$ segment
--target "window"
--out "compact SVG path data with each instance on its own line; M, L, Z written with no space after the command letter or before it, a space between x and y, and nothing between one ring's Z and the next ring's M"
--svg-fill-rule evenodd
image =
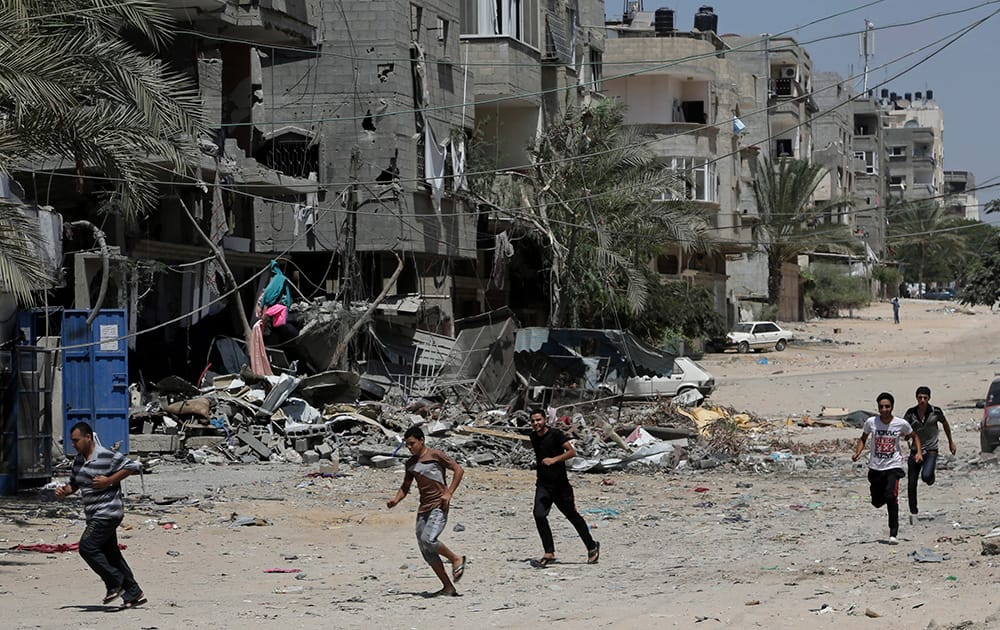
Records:
M519 40L535 48L539 48L539 0L462 0L461 9L461 35L504 36Z
M410 23L411 37L414 42L421 42L422 20L422 16L423 8L417 5L410 5Z
M591 90L599 92L603 90L601 83L603 78L603 56L601 51L593 49L590 49L590 59L591 79L593 82Z
M793 143L792 139L777 139L775 142L775 154L779 157L793 157Z
M684 191L683 199L707 202L718 202L717 187L716 164L705 159L685 157L668 158L666 164L681 178ZM662 194L660 200L678 200L675 196L667 194Z
M318 144L313 143L312 139L293 132L289 132L263 142L255 153L254 158L266 167L279 171L291 177L307 177L310 172L319 172L319 159Z
M906 153L906 145L898 145L896 146L889 146L889 157L905 157Z

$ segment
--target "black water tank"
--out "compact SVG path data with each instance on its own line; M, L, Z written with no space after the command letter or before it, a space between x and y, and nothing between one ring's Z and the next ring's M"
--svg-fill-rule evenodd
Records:
M675 31L674 20L674 10L667 8L659 8L655 11L654 18L654 30L657 35L662 35Z
M912 101L912 93L905 93L904 96L905 100L908 101Z
M889 90L884 88L881 91L881 98L884 99L888 99L889 97Z
M914 94L916 102L917 101L921 101L922 99L922 92L915 92Z
M890 95L890 100L893 101L899 100L898 99L898 94L894 92L893 91Z
M701 6L695 16L694 21L694 28L699 31L705 32L710 31L718 33L718 16L715 14L712 6Z
M928 101L933 100L933 91L931 90L927 90L926 93L926 97Z

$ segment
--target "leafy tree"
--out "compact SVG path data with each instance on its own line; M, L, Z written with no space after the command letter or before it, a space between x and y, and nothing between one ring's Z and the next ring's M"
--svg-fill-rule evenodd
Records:
M158 199L152 159L166 160L176 169L181 169L195 153L193 142L201 132L200 99L189 79L168 69L148 51L162 50L169 42L173 22L166 5L152 0L130 0L126 2L95 2L91 0L7 0L0 8L0 108L4 122L0 135L0 164L8 167L62 157L74 164L80 177L91 167L107 178L110 197L108 204L133 219L154 206ZM23 255L32 250L24 241L37 239L37 233L8 227L20 225L14 206L0 206L0 280L23 301L29 298L24 289L39 282L40 264Z
M859 308L870 303L871 297L866 278L850 275L844 266L827 263L812 264L806 289L806 295L811 301L816 314L821 317L837 317L841 310L848 308Z
M650 280L645 270L653 258L671 244L686 251L709 248L708 224L700 210L682 202L660 200L682 197L683 181L649 152L639 129L624 124L622 105L615 101L604 101L590 107L572 108L529 148L531 163L523 172L511 173L512 184L499 184L495 176L474 177L473 191L484 201L528 228L526 233L546 254L550 326L578 325L621 309L636 316L649 307Z
M813 204L813 195L827 173L822 166L802 160L783 158L774 161L764 158L760 164L753 188L760 219L752 228L753 235L767 256L768 278L768 303L776 306L780 301L782 263L795 261L799 255L818 250L846 253L854 249L853 239L848 226L823 222L824 215L831 209L849 205L848 200L836 200L820 206Z
M965 285L959 295L959 301L966 305L983 305L994 306L1000 299L1000 234L995 230L989 240L985 243L964 279Z
M693 286L681 281L660 282L652 272L647 272L649 291L646 308L638 314L629 310L623 300L612 295L610 301L604 296L582 306L581 311L589 314L589 318L581 321L580 325L587 327L628 329L657 347L668 337L681 336L688 340L717 338L725 334L724 320L716 310L712 293L705 287ZM583 300L591 300L593 296L579 296Z

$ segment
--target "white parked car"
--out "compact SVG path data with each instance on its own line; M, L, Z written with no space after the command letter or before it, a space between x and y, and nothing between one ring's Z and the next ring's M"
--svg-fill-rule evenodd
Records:
M623 395L625 399L638 399L655 398L663 396L671 397L683 394L691 390L697 390L703 397L711 394L715 386L714 377L695 361L687 357L682 356L674 358L672 374L665 376L635 376L628 378L625 384Z
M746 353L753 349L762 349L772 347L778 351L782 351L786 348L787 344L793 337L792 333L779 327L776 323L767 321L740 322L726 337L726 347L731 348L735 347L739 353Z

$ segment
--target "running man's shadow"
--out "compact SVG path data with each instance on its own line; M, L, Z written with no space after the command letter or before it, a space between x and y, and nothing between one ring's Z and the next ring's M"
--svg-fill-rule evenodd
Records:
M62 606L58 609L75 609L84 612L90 612L92 613L103 612L107 613L112 612L119 612L121 609L119 605L110 605L96 604L92 605L84 604L78 604L74 605L70 605Z

